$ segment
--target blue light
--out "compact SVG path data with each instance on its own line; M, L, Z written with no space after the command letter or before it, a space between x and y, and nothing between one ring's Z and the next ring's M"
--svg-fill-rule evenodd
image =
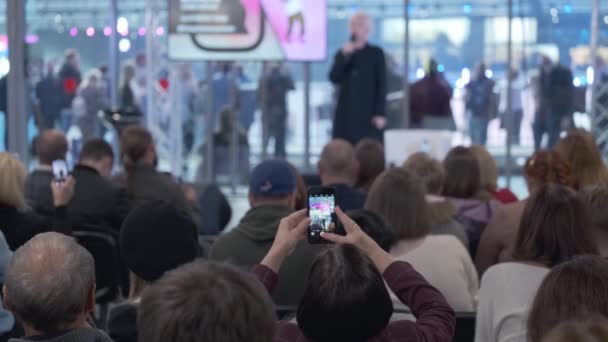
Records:
M471 13L473 9L472 5L468 4L464 4L466 5L463 5L463 12L467 14Z
M437 67L437 71L441 73L443 73L445 70L445 66L443 64L439 64Z
M563 11L566 13L572 13L573 11L573 6L570 4L565 4L563 7Z
M414 6L410 4L408 7L408 13L411 14L414 12Z

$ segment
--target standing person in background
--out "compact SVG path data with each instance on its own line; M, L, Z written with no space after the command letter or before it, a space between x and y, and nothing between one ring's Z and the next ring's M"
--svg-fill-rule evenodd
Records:
M269 70L260 82L259 91L262 102L263 142L263 156L266 157L266 151L270 138L274 136L275 144L275 158L286 158L286 135L288 110L287 99L288 92L295 89L294 83L291 77L286 71L282 63L271 64Z
M61 127L64 132L67 131L72 122L72 103L77 94L77 91L82 79L80 68L80 59L79 54L74 50L70 49L66 51L65 60L60 70L59 75L60 82L63 89L61 123Z
M109 106L108 100L105 95L105 90L100 82L101 82L101 73L97 70L93 70L88 74L79 91L79 95L84 101L85 108L84 115L77 118L77 124L81 130L83 142L92 138L100 137L102 128L98 113L103 110L107 109Z
M525 86L523 79L519 76L519 72L513 68L509 73L508 77L511 79L511 98L509 101L507 96L508 88L508 81L505 79L500 85L500 100L499 111L501 114L501 128L507 129L509 117L507 111L507 104L510 100L511 106L512 120L513 124L511 133L512 143L519 145L521 144L521 126L523 118L523 93Z
M214 132L219 124L218 119L220 115L226 108L233 109L236 107L237 99L237 84L235 80L232 63L228 62L216 64L210 91L212 91L213 102L212 100L213 110L208 122Z
M452 113L451 104L451 100L453 92L451 87L439 71L437 62L431 58L424 77L413 84L410 89L411 98L410 108L412 117L411 122L412 127L421 127L427 129L449 130L452 131L456 128Z
M355 186L358 190L368 193L373 183L376 179L385 169L386 161L384 149L384 145L376 140L367 138L360 141L355 148L355 156L359 164L359 169L357 181Z
M372 27L371 17L360 11L350 19L350 39L335 56L333 65L329 74L329 79L338 89L338 97L333 126L333 139L342 138L355 145L363 138L372 138L383 141L383 131L387 123L385 115L386 95L386 64L383 50L368 43Z
M486 145L487 141L487 132L489 123L493 116L494 98L494 92L495 82L486 76L487 67L483 62L477 66L474 78L466 85L466 95L465 102L467 114L469 121L469 132L473 144Z
M126 65L123 70L123 76L122 82L120 88L120 102L121 106L124 110L137 112L141 112L136 102L136 98L135 94L133 90L132 83L134 80L136 73L136 69L131 65Z
M35 94L37 101L37 112L39 113L38 120L39 118L38 125L39 130L49 129L53 129L61 114L62 106L62 86L60 80L55 74L55 69L52 62L48 62L47 64L46 75L35 85Z

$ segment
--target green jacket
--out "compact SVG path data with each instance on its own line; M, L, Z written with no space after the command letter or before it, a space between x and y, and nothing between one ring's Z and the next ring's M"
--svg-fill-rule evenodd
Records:
M209 259L216 261L227 261L249 271L253 265L260 263L272 246L280 220L293 212L290 208L281 206L261 206L249 210L242 219L236 228L218 238L212 247ZM273 294L273 298L276 304L292 306L298 305L305 289L309 271L313 260L321 247L309 245L307 241L302 241L298 246L293 254L285 260L279 273L279 281L276 289Z

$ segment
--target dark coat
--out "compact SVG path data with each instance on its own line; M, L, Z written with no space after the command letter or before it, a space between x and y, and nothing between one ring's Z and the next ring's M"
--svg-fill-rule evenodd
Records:
M0 229L5 236L11 250L15 250L24 244L37 234L52 231L67 234L71 234L71 227L67 219L67 212L66 207L59 207L55 209L55 214L53 218L44 217L39 215L34 212L27 212L19 210L14 207L0 204L0 222L2 222Z
M95 169L81 165L76 165L72 173L76 181L73 197L68 206L69 219L74 227L81 225L92 225L116 230L120 229L122 222L129 212L130 206L126 190L117 186L100 175Z
M331 82L338 87L338 96L333 128L333 137L344 139L354 144L364 138L372 138L383 141L383 132L375 128L372 123L372 117L377 116L385 116L386 94L386 65L384 53L379 47L368 45L357 51L351 56L346 56L340 51L335 55L334 63L329 75Z
M28 205L38 214L46 216L52 216L55 210L53 202L51 187L51 183L53 179L53 174L51 168L47 169L37 169L35 170L27 176L25 184L25 195Z
M361 209L364 207L367 197L366 193L365 193L345 184L335 184L330 186L335 190L336 205L338 206L344 211L356 210Z
M432 73L427 75L423 78L412 84L410 89L412 124L422 124L423 116L428 115L438 117L452 117L452 112L450 103L452 96L452 89L440 73Z

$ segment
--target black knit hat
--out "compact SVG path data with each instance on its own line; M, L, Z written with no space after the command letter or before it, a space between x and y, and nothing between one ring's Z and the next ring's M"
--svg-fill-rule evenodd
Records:
M152 282L157 280L165 273L193 260L198 256L199 248L196 235L197 229L192 217L185 211L163 201L152 201L139 206L130 213L123 223L120 235L120 248L123 259L130 270L145 281Z

